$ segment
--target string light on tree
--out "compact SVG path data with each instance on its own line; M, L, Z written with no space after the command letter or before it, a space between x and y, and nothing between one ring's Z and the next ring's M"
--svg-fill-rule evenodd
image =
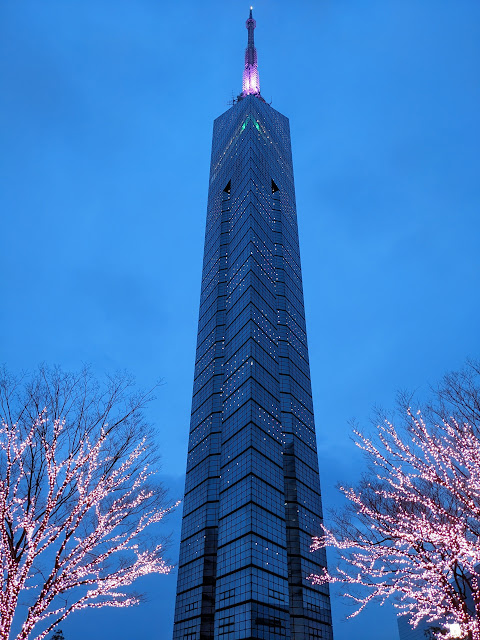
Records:
M147 544L143 535L146 530L160 521L170 509L162 507L164 492L154 481L154 460L151 438L141 415L141 409L149 399L149 394L129 395L130 381L122 376L111 378L107 390L97 386L87 370L76 376L42 369L37 377L29 381L22 394L16 381L3 374L0 384L0 517L2 524L0 531L1 584L0 593L0 638L6 640L12 637L12 623L22 617L15 640L42 640L72 612L91 607L126 607L139 603L140 597L127 589L138 577L153 573L166 574L171 569L163 559L163 546L160 541ZM44 403L44 408L33 418L35 410ZM17 608L20 601L28 607ZM14 420L14 405L18 411Z
M414 627L421 621L442 623L442 638L464 638L480 640L480 448L478 415L470 415L467 402L456 409L457 415L470 416L472 424L450 417L427 423L420 412L407 411L407 426L402 431L387 420L379 426L376 438L370 438L355 430L356 444L366 453L374 472L353 488L341 488L349 502L349 507L334 516L335 526L330 529L323 527L324 535L313 539L312 551L332 546L341 552L337 570L309 576L314 584L337 583L345 585L345 596L352 600L356 608L353 616L361 612L373 599L383 604L391 596L400 614L406 614ZM474 389L478 401L480 390Z

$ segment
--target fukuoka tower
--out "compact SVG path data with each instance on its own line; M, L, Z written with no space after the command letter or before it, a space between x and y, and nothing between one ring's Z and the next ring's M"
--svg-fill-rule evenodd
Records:
M311 536L321 533L322 512L301 275L290 136L288 119L266 103L261 94L254 37L256 23L250 11L242 91L234 105L214 122L196 357L173 640L293 639L297 640L332 639L329 587L312 586L306 576L321 571L327 560L322 552L310 553Z

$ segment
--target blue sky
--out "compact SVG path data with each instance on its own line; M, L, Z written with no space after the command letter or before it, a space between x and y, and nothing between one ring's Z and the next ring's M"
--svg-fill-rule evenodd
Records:
M164 379L150 412L163 454L163 475L174 499L182 494L191 398L212 126L213 119L228 108L227 101L240 91L248 4L237 0L174 1L146 0L4 0L0 8L0 135L2 300L0 357L12 370L31 369L43 361L75 370L88 361L98 373L128 368L143 387ZM467 356L480 356L478 276L480 270L479 221L480 4L475 0L298 0L259 0L254 6L262 94L291 121L307 321L324 501L327 508L340 503L335 484L357 479L364 464L350 441L350 419L368 426L373 405L392 407L397 389L417 390L421 396L446 371L460 367ZM176 576L151 576L141 584L150 601L134 610L81 612L63 625L67 640L105 640L170 639L172 627ZM349 610L334 597L335 640L393 640L398 632L391 608L374 608L348 623L344 619ZM173 531L170 557L176 559L180 518L179 511L165 524L165 532Z

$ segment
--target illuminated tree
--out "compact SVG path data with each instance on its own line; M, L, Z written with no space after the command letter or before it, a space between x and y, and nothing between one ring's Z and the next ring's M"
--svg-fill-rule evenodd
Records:
M315 584L344 583L347 596L355 602L355 615L374 599L383 603L391 596L400 613L407 614L414 627L421 621L442 623L444 638L462 637L480 640L480 462L478 365L470 363L464 371L446 376L434 395L434 402L426 408L426 420L419 411L406 410L407 421L400 429L385 419L372 439L355 430L356 444L365 452L370 464L370 472L353 488L341 488L350 504L334 516L334 527L313 541L312 550L330 546L338 549L340 558L337 569L311 578Z
M169 509L164 508L165 492L153 479L157 459L151 433L141 412L152 395L132 392L131 381L123 375L110 378L104 386L98 384L86 370L76 375L43 368L31 379L15 380L4 372L0 376L0 550L1 571L0 606L0 638L21 640L45 638L71 612L89 607L124 607L138 603L141 597L128 589L138 577L152 573L167 573L170 568L162 558L162 541L149 533Z

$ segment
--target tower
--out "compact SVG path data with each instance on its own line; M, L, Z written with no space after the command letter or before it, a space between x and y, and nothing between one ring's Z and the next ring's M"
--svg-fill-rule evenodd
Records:
M305 325L289 125L288 119L267 104L261 96L254 36L255 22L250 11L242 90L234 105L214 122L197 345L173 640L268 639L312 640L333 638L328 587L312 587L306 576L320 572L327 560L322 552L310 553L311 536L320 534L321 500Z

